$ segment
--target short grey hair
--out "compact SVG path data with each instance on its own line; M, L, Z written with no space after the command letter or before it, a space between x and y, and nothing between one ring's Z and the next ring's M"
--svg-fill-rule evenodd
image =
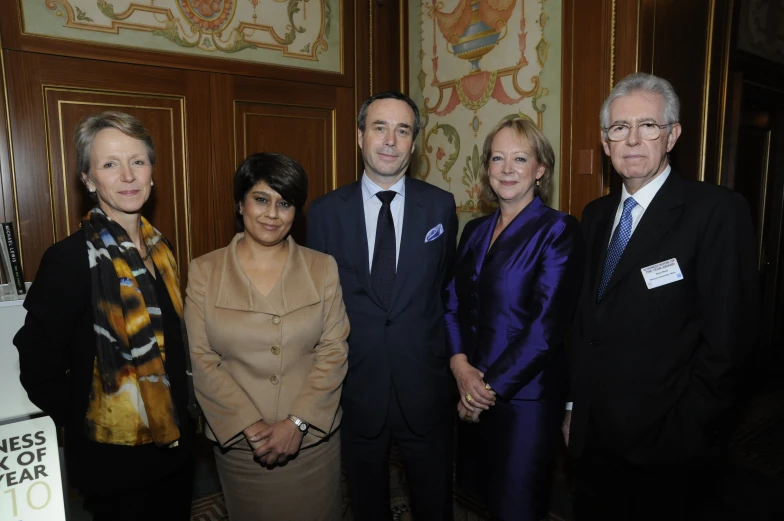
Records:
M145 145L151 166L155 167L155 152L153 140L148 131L136 118L126 113L114 111L107 111L85 117L78 125L74 133L74 142L77 154L77 174L89 174L91 166L90 162L91 148L96 135L102 130L112 128L118 130L124 134L140 141Z
M657 123L670 125L679 121L680 109L680 101L674 89L669 81L651 74L639 72L629 75L616 84L603 104L600 113L600 123L602 129L607 129L610 125L610 105L615 99L633 94L636 91L643 91L655 93L663 97L664 103L663 116L665 121Z

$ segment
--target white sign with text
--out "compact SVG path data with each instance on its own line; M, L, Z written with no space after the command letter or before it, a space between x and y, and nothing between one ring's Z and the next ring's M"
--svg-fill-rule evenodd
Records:
M0 425L0 521L62 521L66 520L55 424L48 416Z

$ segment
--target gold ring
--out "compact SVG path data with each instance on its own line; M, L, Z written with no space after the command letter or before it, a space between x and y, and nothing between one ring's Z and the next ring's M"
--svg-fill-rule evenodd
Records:
M492 390L491 386L487 383L485 383L485 386L486 390L491 391L492 391Z
M470 394L470 393L465 395L466 402L470 403L472 401L472 397Z
M466 413L463 418L465 422L470 422L472 421L472 417L470 413Z

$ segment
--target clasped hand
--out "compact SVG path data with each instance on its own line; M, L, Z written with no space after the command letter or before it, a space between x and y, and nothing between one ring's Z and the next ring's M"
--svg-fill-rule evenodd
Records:
M273 424L267 424L262 419L246 428L243 432L253 451L255 459L262 465L270 467L285 462L299 451L304 435L291 420L285 419Z
M495 404L496 393L488 389L483 379L485 374L470 364L464 354L456 354L450 361L450 367L457 383L460 399L458 406L458 412L463 420L467 420L467 414L471 415L471 421L476 422L481 412L488 409Z

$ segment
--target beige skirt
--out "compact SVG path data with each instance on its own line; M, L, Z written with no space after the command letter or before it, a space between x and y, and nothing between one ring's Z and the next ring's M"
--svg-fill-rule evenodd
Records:
M224 453L216 445L214 452L218 471L229 515L230 521L341 521L342 515L340 440L338 431L329 438L315 445L303 449L283 466L268 469L253 461L253 454L249 450L233 449Z

